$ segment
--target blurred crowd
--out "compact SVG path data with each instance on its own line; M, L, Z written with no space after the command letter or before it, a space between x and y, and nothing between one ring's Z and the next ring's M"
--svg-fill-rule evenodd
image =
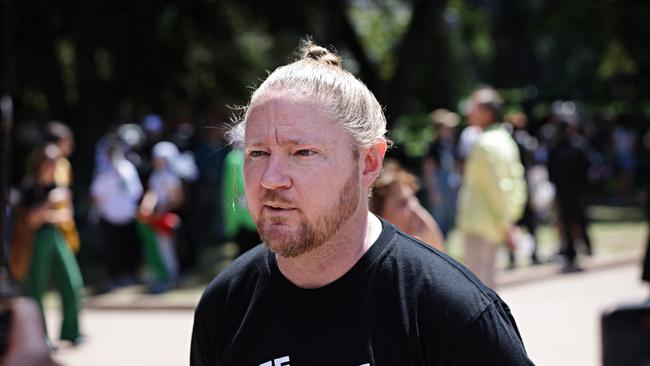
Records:
M494 286L497 252L504 248L508 251L507 267L511 269L524 264L556 263L562 273L581 271L579 255L592 256L594 251L588 228L589 223L588 206L592 204L621 205L642 208L644 196L648 202L650 131L645 120L609 113L599 116L588 115L580 103L559 100L551 104L549 112L544 118L533 120L525 113L525 106L507 106L499 92L489 86L480 86L460 104L458 113L442 108L434 110L429 116L434 137L418 165L408 160L403 168L397 161L389 161L373 192L372 202L402 202L391 206L371 204L374 212L388 219L404 231L438 248L447 249L451 232L457 232L463 247L461 260L488 285ZM558 239L557 246L552 252L538 250L538 228L542 223L556 229ZM401 181L387 190L387 182ZM400 145L394 155L400 157Z
M164 292L173 287L197 262L199 247L234 240L242 252L258 243L254 224L247 213L243 196L242 153L223 145L224 125L205 126L197 130L192 124L182 123L170 128L159 115L151 114L143 117L140 123L114 123L96 143L92 178L88 188L74 185L69 157L74 151L74 135L72 129L60 122L49 122L42 131L43 137L30 154L28 167L19 187L13 189L12 200L15 229L31 215L34 207L53 208L53 188L68 190L66 205L71 227L66 230L65 239L72 253L83 249L73 219L83 222L82 241L89 242L93 256L103 264L103 282L98 290L109 291L118 287L144 282L151 293ZM51 221L28 224L21 230L13 230L12 260L11 267L15 277L21 279L27 276L33 255L22 235L33 235ZM77 206L83 208L83 217L74 213L72 202L76 189L88 191L87 202L74 201ZM64 144L50 137L55 125ZM36 199L32 191L38 192Z
M13 190L10 259L11 275L20 282L25 292L42 307L42 297L53 279L63 301L61 339L77 344L83 340L78 321L84 281L77 259L92 257L92 263L101 274L91 285L100 292L141 283L149 293L164 293L179 284L191 270L195 270L203 251L225 242L235 242L241 254L260 241L246 208L242 171L243 153L224 144L225 124L197 126L187 122L172 124L155 114L148 114L135 123L114 123L96 143L93 178L88 188L88 202L74 200L76 189L70 157L74 151L74 132L63 123L52 121L38 133L43 137L33 146L21 184ZM503 100L496 90L487 86L476 89L467 99L460 113L438 108L430 114L434 137L418 167L408 169L395 160L389 160L374 187L370 207L377 214L396 224L400 229L445 252L453 230L461 233L464 246L464 263L489 285L493 285L496 253L503 243L509 252L509 267L518 266L516 252L524 253L533 265L549 261L559 262L562 272L579 271L578 254L592 255L594 249L589 235L586 206L594 187L615 182L608 188L631 203L638 199L638 177L644 172L650 146L650 134L646 125L613 115L586 122L579 104L569 101L554 102L548 118L533 124L522 110L505 113ZM537 229L541 222L556 226L560 241L554 256L543 258L537 250ZM88 207L81 218L74 206ZM78 231L75 220L84 222ZM75 255L86 250L92 255Z
M580 271L578 254L591 256L594 250L588 229L589 219L586 206L593 203L642 206L648 180L650 133L647 122L633 120L629 117L607 114L597 118L587 115L580 104L572 101L557 101L552 104L548 116L532 123L522 107L505 110L505 102L496 90L487 85L476 89L462 104L460 114L440 108L430 114L434 138L419 166L412 169L414 174L419 175L423 190L419 197L437 224L446 243L452 230L459 231L464 247L464 263L488 285L494 285L494 270L497 250L503 246L509 253L509 268L516 268L521 257L528 257L531 265L547 262L557 262L562 272ZM555 251L542 257L537 249L539 226L542 222L556 228L559 241Z
M85 288L93 292L105 292L126 286L143 285L147 292L158 295L178 285L197 264L200 248L234 240L242 253L260 242L254 224L248 214L243 196L242 154L223 145L224 126L207 126L196 133L192 124L181 124L170 130L160 116L152 114L144 117L140 123L117 123L109 128L96 143L93 172L89 187L79 187L75 182L70 158L75 148L74 132L62 122L54 121L48 123L40 130L27 160L27 166L19 184L11 190L9 269L25 295L33 299L43 312L43 296L52 284L62 299L62 322L60 339L75 345L84 341L79 327L79 314ZM75 192L88 191L86 203L75 199ZM92 283L84 283L84 279L91 272Z

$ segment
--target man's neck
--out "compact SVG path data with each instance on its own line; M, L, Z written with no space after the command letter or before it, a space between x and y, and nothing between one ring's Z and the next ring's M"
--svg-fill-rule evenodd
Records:
M382 230L382 225L378 218L366 211L364 215L353 222L348 223L348 230L342 229L330 240L314 250L295 258L289 258L277 256L277 262L280 272L291 282L300 288L319 288L333 282L347 273L368 250L378 238ZM354 230L355 227L360 228L365 226L365 230Z

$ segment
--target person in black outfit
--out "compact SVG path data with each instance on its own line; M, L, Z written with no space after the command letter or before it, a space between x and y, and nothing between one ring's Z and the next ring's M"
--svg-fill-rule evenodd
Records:
M556 201L558 210L559 226L564 242L560 253L564 259L562 271L571 272L580 270L576 263L577 253L575 243L577 233L583 240L587 254L592 254L591 242L587 230L587 219L585 211L585 196L588 186L588 179L589 161L586 142L577 132L577 123L573 118L560 118L558 131L559 135L558 142L549 152L548 164L549 178L556 188Z
M530 233L532 240L532 248L530 256L531 263L534 265L541 264L537 252L537 229L539 220L535 211L532 205L532 196L530 180L528 178L529 169L534 165L535 161L534 156L538 143L535 137L531 136L527 131L528 119L526 115L520 112L515 112L505 116L507 127L511 132L513 139L516 143L520 154L522 164L524 168L524 175L526 179L527 191L527 197L523 215L515 225L526 228ZM512 269L516 267L516 260L515 256L514 245L509 245L509 268Z
M390 365L531 365L509 306L463 266L439 251L399 231L391 224L369 213L367 197L371 186L380 173L387 146L385 120L381 106L365 86L341 67L339 57L310 42L303 46L303 58L272 73L253 95L243 121L230 132L231 141L243 144L245 190L248 206L263 242L238 258L208 286L196 309L192 337L190 362L191 366L217 365L292 366L347 365L361 366Z
M646 173L645 177L646 191L646 216L649 228L650 228L650 130L648 130L644 136L643 142L643 146L645 153L645 163L646 167L645 171ZM646 282L650 283L650 229L648 233L645 258L643 265L642 276L642 280Z
M457 143L456 128L459 122L458 115L445 109L437 109L430 114L438 135L430 146L427 155L424 157L422 167L424 187L426 191L428 200L427 206L440 228L444 237L448 237L455 224L458 191L461 181L457 152Z

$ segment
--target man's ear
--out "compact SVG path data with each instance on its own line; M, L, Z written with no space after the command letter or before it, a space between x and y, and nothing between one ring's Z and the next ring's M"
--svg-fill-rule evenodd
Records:
M363 169L362 176L363 182L366 187L370 187L381 173L382 170L384 157L387 150L387 144L384 139L380 139L368 148L362 150L363 156L362 155Z

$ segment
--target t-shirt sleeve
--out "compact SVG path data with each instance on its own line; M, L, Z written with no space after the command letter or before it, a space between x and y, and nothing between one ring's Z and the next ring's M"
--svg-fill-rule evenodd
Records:
M461 331L457 340L454 344L450 365L476 365L483 364L511 366L534 365L528 357L515 322L506 304L495 301L486 307L484 311Z
M191 342L190 361L190 366L219 366L219 364L214 353L215 345L212 339L213 335L209 326L210 323L204 312L203 308L200 303L195 313Z

